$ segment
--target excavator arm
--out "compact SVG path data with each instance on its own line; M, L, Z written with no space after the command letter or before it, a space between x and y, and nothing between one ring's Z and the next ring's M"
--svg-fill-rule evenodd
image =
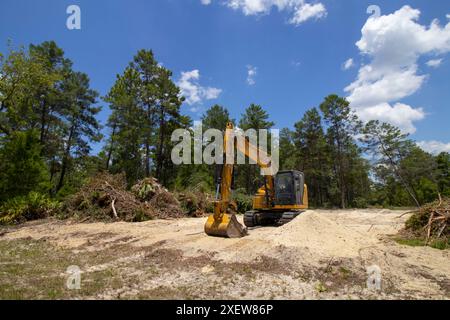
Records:
M231 191L234 167L234 163L228 163L224 161L221 171L216 195L216 199L214 203L214 214L210 215L205 225L205 233L209 235L214 236L233 238L237 238L245 236L247 232L246 228L238 222L236 216L237 206L231 198ZM262 168L270 168L271 164L271 159L267 153L250 143L248 138L244 136L244 143L236 143L237 150L254 161ZM274 179L272 174L265 176L265 187L266 203L272 203L274 195ZM227 129L224 136L224 150L228 149L230 146L234 148L233 124L231 122L227 124ZM226 150L223 156L226 161Z

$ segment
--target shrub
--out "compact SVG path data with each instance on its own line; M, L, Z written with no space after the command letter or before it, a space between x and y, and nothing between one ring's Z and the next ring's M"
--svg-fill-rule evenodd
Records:
M184 212L189 216L202 216L209 213L213 213L214 209L214 197L208 193L205 193L197 191L186 190L186 191L177 194L177 197L181 205Z
M0 208L0 224L13 224L47 217L56 213L60 206L59 202L52 200L46 195L35 192L31 192L27 195L13 198L3 203Z
M29 131L25 132L16 132L6 139L3 147L0 151L0 201L5 201L14 197L22 196L26 197L32 191L44 193L48 192L50 188L48 169L41 155L41 147L35 131Z
M367 199L366 199L362 197L358 197L354 199L353 203L353 207L355 208L359 208L364 209L368 207L368 204Z
M234 194L234 199L237 205L238 214L239 213L244 213L248 211L252 210L253 204L253 196L251 196L245 193L245 190L241 189L237 189Z

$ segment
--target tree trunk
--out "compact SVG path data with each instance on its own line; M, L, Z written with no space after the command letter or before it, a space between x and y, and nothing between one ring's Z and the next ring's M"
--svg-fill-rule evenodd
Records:
M45 103L45 101L43 101L42 104L41 119L40 138L40 144L43 145L44 145L45 136L46 128L46 117L47 109Z
M160 127L159 142L157 154L157 164L156 175L159 180L161 177L162 170L163 164L163 145L165 134L165 114L163 109L161 107L160 120Z
M150 147L151 149L151 129L153 122L152 118L153 116L150 103L147 106L147 120L148 122L147 135L145 139L145 175L146 177L150 177L151 173L151 168L150 164L151 152Z
M106 166L106 170L109 170L110 162L111 162L112 154L114 146L114 140L116 132L117 125L114 123L112 130L110 146L108 152Z
M58 184L56 188L56 193L61 190L64 185L64 180L67 169L68 161L70 156L71 144L75 128L72 125L67 142L67 146L63 157L61 171L60 178Z
M344 178L344 169L342 153L342 149L341 142L339 136L339 129L336 129L336 137L338 153L338 167L339 167L338 171L339 179L339 184L341 203L341 208L344 209L346 208L346 200L345 202L346 194L346 190Z

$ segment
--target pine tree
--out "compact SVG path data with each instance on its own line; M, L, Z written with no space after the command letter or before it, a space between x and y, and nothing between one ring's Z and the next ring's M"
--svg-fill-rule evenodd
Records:
M325 123L327 124L327 140L333 162L334 175L336 179L336 183L339 194L339 202L341 208L345 208L349 202L349 195L347 186L351 168L350 163L351 152L355 147L353 136L358 132L360 124L357 117L350 108L349 103L345 98L338 97L337 95L329 95L320 106L320 110L322 111Z
M297 155L296 168L304 172L309 190L310 203L314 206L322 206L327 198L329 191L327 187L330 184L331 164L324 132L323 130L321 116L315 107L306 112L302 120L296 123L293 135L294 142Z
M414 145L412 141L408 139L408 135L401 132L400 129L386 123L381 123L376 120L368 122L363 129L363 135L360 140L366 145L366 150L377 158L375 164L378 165L386 166L398 180L414 202L415 205L420 206L419 202L411 184L407 180L400 166L401 163L411 151Z
M251 104L245 111L241 116L239 123L240 128L245 131L251 129L255 130L258 137L258 144L260 139L259 132L260 129L268 130L275 125L273 122L268 120L269 116L267 112L260 106L255 104ZM246 164L241 166L236 170L239 170L239 176L243 179L246 191L249 194L255 193L260 185L262 184L262 178L259 173L257 165L251 164ZM271 135L267 135L268 140Z
M64 136L64 149L62 155L61 170L58 182L56 188L57 193L64 185L64 179L71 162L73 153L78 157L86 156L91 150L90 141L101 141L100 126L95 116L100 112L101 108L96 106L98 93L90 88L89 79L86 74L78 72L71 72L64 80L62 85L64 109L64 117L65 127L63 132Z
M181 105L184 100L180 95L180 90L171 79L172 72L158 64L152 51L139 50L123 74L118 77L116 82L105 99L110 105L112 112L107 124L111 131L111 135L105 149L107 156L106 167L114 172L125 171L130 185L143 177L154 175L166 185L176 178L176 171L171 162L170 157L172 144L170 140L172 131L179 128L189 128L191 119L181 114Z
M110 138L113 143L108 145L110 155L108 167L114 173L125 172L129 184L132 184L145 175L142 165L145 161L141 150L144 143L143 139L147 137L147 131L143 129L145 125L145 118L143 110L139 105L140 80L139 75L134 69L128 67L122 75L117 76L117 80L104 100L109 103L112 113L109 118L108 122L108 126L112 127L114 135Z

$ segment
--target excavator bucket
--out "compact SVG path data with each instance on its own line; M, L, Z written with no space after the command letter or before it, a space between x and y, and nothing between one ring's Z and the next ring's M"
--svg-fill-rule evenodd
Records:
M210 215L205 225L205 233L211 236L231 238L239 238L243 237L247 235L247 229L241 224L238 221L235 214L223 214L220 218L214 215Z

